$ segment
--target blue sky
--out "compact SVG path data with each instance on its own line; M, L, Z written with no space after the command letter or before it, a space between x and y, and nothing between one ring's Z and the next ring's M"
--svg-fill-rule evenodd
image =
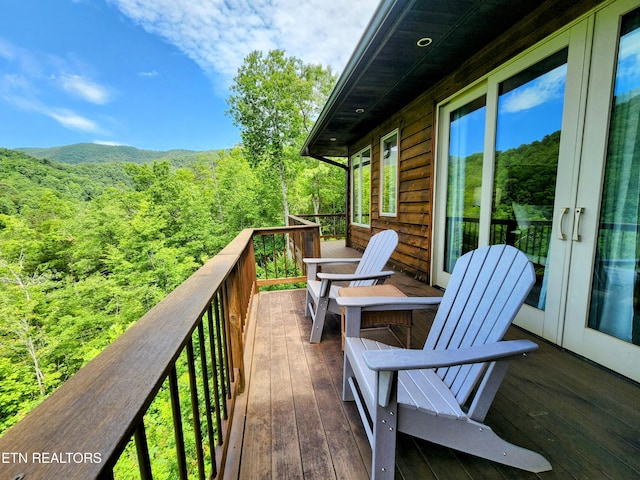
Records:
M330 66L338 73L342 70L378 4L378 0L358 0L347 2L335 0L3 0L0 9L0 148L49 147L83 142L128 145L151 150L185 149L200 150L227 148L239 143L240 135L225 112L229 85L246 55L254 50L282 49L306 62Z

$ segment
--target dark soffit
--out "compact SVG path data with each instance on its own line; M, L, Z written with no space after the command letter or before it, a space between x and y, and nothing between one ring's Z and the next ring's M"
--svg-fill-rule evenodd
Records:
M302 154L321 157L347 157L348 148L389 117L454 70L462 63L540 5L540 0L384 0L380 4L338 81L302 149ZM417 47L417 41L424 37L432 38L432 44L423 48ZM364 113L355 113L359 109L364 109Z

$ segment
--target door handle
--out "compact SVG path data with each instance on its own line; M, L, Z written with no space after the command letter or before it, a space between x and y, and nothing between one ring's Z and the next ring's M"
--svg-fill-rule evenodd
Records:
M560 209L558 216L558 238L561 240L565 241L567 240L567 236L563 232L563 226L564 218L569 211L571 209L568 207L564 207Z
M574 222L573 235L572 240L579 242L581 241L580 228L580 221L581 217L585 210L585 207L576 207L574 213Z

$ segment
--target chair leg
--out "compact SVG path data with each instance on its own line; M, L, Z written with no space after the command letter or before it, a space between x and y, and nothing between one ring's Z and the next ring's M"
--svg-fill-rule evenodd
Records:
M372 467L371 476L372 480L393 480L395 477L395 461L397 426L397 402L395 396L394 392L390 401L386 408L376 404L376 411L373 423Z
M348 379L354 377L355 374L347 355L345 353L344 357L343 376L342 399L344 401L354 401L355 399L354 395L348 382Z
M315 314L314 315L312 311L313 322L312 329L310 337L310 343L318 343L320 342L324 326L327 309L328 308L329 298L327 297L320 297L317 302Z
M305 317L309 317L313 315L312 314L311 307L313 303L313 299L308 289L307 289L306 293L305 308Z

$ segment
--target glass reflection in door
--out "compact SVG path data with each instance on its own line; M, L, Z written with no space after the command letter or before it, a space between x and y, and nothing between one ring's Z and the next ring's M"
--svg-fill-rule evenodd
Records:
M640 346L640 310L639 306L640 286L640 237L639 233L640 223L640 72L638 68L640 56L640 11L635 11L623 18L619 47L613 105L609 133L609 137L600 215L598 239L591 296L589 327Z
M546 299L546 288L555 192L567 67L567 49L563 49L520 73L500 83L499 90L493 197L490 237L490 244L510 244L522 250L533 263L536 271L536 283L525 303L544 310Z
M480 200L486 108L486 97L483 96L450 113L449 123L448 170L446 216L444 264L444 271L451 273L457 259L464 254L478 247L478 241L480 210Z

